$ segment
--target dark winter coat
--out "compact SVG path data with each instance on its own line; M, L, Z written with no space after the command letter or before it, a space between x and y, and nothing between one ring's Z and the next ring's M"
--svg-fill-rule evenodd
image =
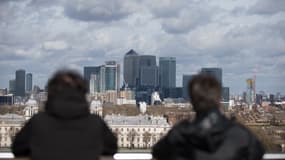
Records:
M90 114L88 105L85 99L85 97L79 96L75 93L70 93L60 95L56 97L49 99L46 105L45 112L40 113L32 117L25 125L16 136L12 146L12 152L17 157L27 156L32 158L34 160L80 160L78 159L87 160L98 160L100 155L113 155L117 150L117 140L105 123L99 116Z
M168 134L157 143L153 148L152 153L154 157L159 160L261 160L264 153L264 149L260 142L256 138L250 131L241 125L233 121L228 119L221 114L216 108L206 113L202 113L198 114L195 122L183 121L178 124L171 129Z

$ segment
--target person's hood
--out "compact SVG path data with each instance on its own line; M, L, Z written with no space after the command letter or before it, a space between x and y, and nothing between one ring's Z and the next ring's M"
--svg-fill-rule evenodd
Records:
M187 153L188 152L193 148L201 150L208 152L212 152L216 151L222 143L225 137L225 131L229 128L230 120L229 120L223 115L222 115L218 109L214 109L205 113L201 113L197 114L197 116L194 122L192 123L188 121L185 121L180 124L176 131L173 130L174 133L172 135L170 139L171 143L175 144L178 148L178 150L179 150L185 153L185 149ZM179 148L179 146L183 146L183 148Z
M49 97L46 103L45 110L47 113L55 117L63 119L72 119L87 116L90 114L89 109L89 107L86 99L84 95L82 95L76 91L72 90L73 89L68 89L58 95L54 97Z

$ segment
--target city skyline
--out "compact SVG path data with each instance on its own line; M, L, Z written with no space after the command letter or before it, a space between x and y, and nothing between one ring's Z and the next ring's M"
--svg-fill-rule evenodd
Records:
M99 73L101 76L102 72L101 74L102 66L104 69L104 73L105 71L106 66L110 65L114 65L118 67L118 70L115 70L116 74L120 74L120 77L122 78L124 73L120 70L120 66L123 65L114 60L110 60L97 65L87 66L82 66L82 71L77 70L73 68L61 68L58 70L65 69L71 69L81 74L83 78L87 79L88 85L91 83L91 79L86 77L90 77L94 76ZM223 83L223 78L224 80L223 73L223 68L213 67L201 67L196 73L190 74L183 74L181 78L182 79L181 83L181 87L176 85L176 88L182 87L182 97L186 98L185 97L186 95L185 91L187 83L184 78L184 77L188 77L185 79L191 80L191 78L188 78L200 73L201 74L208 74L212 75L219 80L223 87L227 88L231 88L230 86L225 87ZM253 77L248 77L250 78L245 79L245 89L238 93L234 92L231 89L230 95L241 95L248 90L248 87L246 83L248 83L248 79L253 79ZM259 90L257 87L256 94L260 94L258 93L263 92L270 94L285 94L285 92L280 91L274 92L269 92L265 90ZM124 86L124 79L120 79L116 79L115 85L119 84L119 88L115 89L116 90ZM164 59L177 59L174 57L157 57L155 62L159 62L161 58ZM9 90L11 87L11 81L15 81L16 83L16 78L15 78L8 81L8 87L5 87ZM27 85L27 75L32 75L32 73L27 73L25 77L25 84L24 86L26 89ZM19 69L15 71L16 75L19 70L21 71L25 71L25 69ZM138 55L143 57L148 56L152 57L152 55ZM155 64L158 69L160 66L159 63ZM45 86L40 86L41 90L45 88ZM39 86L38 84L34 84L33 87L35 86ZM158 85L161 85L160 82L158 82ZM101 92L106 90L98 91L101 89L97 91ZM130 51L134 51L132 48ZM218 74L213 72L216 72L217 70ZM159 73L157 73L157 76L159 76ZM162 88L164 87L160 86L158 87ZM129 53L128 51L126 54ZM105 81L104 84L105 86Z
M82 1L74 0L68 1L60 0L42 1L26 0L21 1L7 0L0 2L0 69L0 88L8 88L9 80L14 79L14 73L19 67L33 73L33 83L43 88L51 75L58 69L65 67L70 67L76 69L82 73L82 66L98 66L104 61L115 60L122 65L124 54L132 48L141 54L147 55L151 54L157 57L176 57L177 67L176 82L177 86L182 86L182 74L196 74L201 67L218 67L223 69L224 77L224 86L229 86L232 93L240 93L246 90L246 79L251 78L256 74L256 85L257 91L263 90L270 93L280 92L284 94L285 86L283 82L285 75L284 69L285 65L284 31L285 19L285 5L283 0L277 0L273 3L262 0L246 1L248 0L234 1L223 0L213 1L179 0L174 3L149 0L143 1L126 1L119 3L115 1L106 2L102 0L92 1ZM95 5L99 12L92 12Z

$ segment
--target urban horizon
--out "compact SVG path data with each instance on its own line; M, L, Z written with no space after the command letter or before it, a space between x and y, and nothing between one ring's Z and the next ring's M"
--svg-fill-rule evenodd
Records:
M182 73L180 77L176 75L176 87L183 87L183 76L193 75L197 74L201 72L202 68L218 68L222 69L222 81L224 85L222 86L226 86L230 88L230 94L231 96L236 95L242 95L245 91L246 93L246 80L248 79L252 79L256 78L256 93L264 92L267 94L275 94L280 93L281 95L285 95L285 94L284 90L280 89L281 90L273 90L269 88L264 89L260 89L258 88L263 88L258 85L258 77L254 74L249 77L247 77L244 79L240 79L240 81L243 86L243 88L239 90L233 90L233 87L225 85L230 83L226 81L225 80L224 75L228 74L224 72L224 68L216 66L210 67L200 66L202 67L196 71L198 72L186 73L188 72ZM40 89L44 89L46 85L49 78L55 73L60 70L65 70L65 69L69 70L73 70L79 73L83 76L84 76L84 67L99 67L103 65L107 62L113 61L120 65L121 66L120 73L120 83L119 88L121 88L124 84L123 85L124 80L123 75L123 60L119 61L108 59L99 64L89 65L84 65L79 69L80 66L76 67L68 66L64 66L57 69L51 73L44 77L48 77L45 81L47 82L40 82L35 78L34 77L37 77L37 75L24 68L20 68L16 69L14 73L15 75L16 70L21 70L21 69L25 70L28 74L32 74L33 76L33 88L35 86L42 88ZM151 55L157 57L156 58L157 67L158 65L159 67L159 58L162 58L154 55ZM1 88L5 88L9 89L9 81L8 81L6 86L2 86ZM174 56L168 56L167 58L172 57L170 58L175 58L175 59L177 63L177 58ZM142 55L150 55L152 54L139 54ZM162 56L162 57L166 57L167 56ZM130 51L133 50L132 48ZM13 77L12 79L9 80L13 80Z

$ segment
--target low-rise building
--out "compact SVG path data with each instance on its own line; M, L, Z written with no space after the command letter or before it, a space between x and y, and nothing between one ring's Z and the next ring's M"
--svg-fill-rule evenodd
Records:
M20 115L14 114L7 114L3 115L0 115L0 147L5 148L10 147L12 142L15 135L22 127L25 121L25 117Z
M92 100L90 104L90 113L92 114L96 114L102 117L103 115L103 106L101 102L102 101L96 100Z
M32 95L25 104L26 108L25 106L24 111L25 119L28 120L34 115L38 113L39 109L38 103L37 102L34 98L33 95Z
M105 120L111 128L113 132L117 135L118 141L118 146L124 148L149 148L155 144L158 140L168 132L171 126L169 125L164 117L158 117L146 115L132 116L110 115L106 115Z

